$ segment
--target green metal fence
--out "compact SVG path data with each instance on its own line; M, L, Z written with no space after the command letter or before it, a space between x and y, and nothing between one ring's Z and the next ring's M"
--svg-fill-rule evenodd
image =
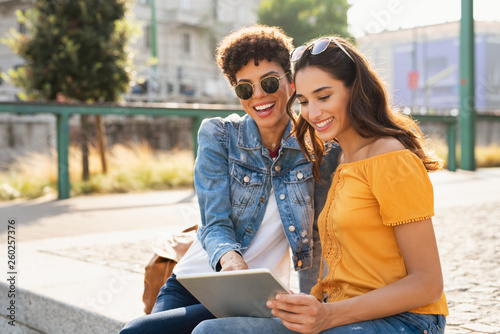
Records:
M448 164L447 168L451 171L456 171L457 166L456 163L456 156L457 124L457 117L451 116L424 115L412 115L413 119L421 123L426 122L431 122L444 123L446 126L446 134L448 150Z
M458 116L450 116L428 115L411 115L415 120L421 123L428 122L444 123L446 126L446 134L448 150L448 164L447 169L451 171L456 171L457 167L456 151L457 137L457 128L463 120ZM500 115L482 114L474 114L475 119L474 124L478 121L482 120L496 122L500 122ZM461 165L470 166L475 165L474 156L467 155L461 157ZM460 145L464 145L463 140ZM466 170L470 170L468 166Z
M243 110L237 106L197 104L162 103L146 104L101 104L97 105L77 104L37 103L0 103L0 113L29 114L54 114L56 118L58 169L58 199L65 199L70 197L69 164L69 116L76 114L101 115L117 115L126 116L137 115L160 116L177 116L188 117L192 119L192 130L195 158L197 150L197 133L203 119L209 117L221 116L224 117L233 113L244 114Z
M197 151L197 133L203 118L219 116L224 117L234 113L243 115L244 111L238 106L199 104L160 103L148 104L101 104L97 105L79 104L35 103L0 103L0 113L25 114L53 114L56 118L58 166L58 199L65 199L70 197L69 165L69 116L76 114L101 115L117 115L126 116L137 115L160 116L179 116L192 118L192 132L195 158ZM420 122L436 122L446 124L447 132L448 156L448 168L451 172L456 170L456 137L458 118L453 116L441 116L419 115L412 117ZM477 120L485 119L496 121L500 121L500 116L476 115Z

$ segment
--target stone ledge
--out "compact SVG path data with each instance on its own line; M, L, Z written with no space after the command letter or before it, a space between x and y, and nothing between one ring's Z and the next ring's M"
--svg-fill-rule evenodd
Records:
M0 332L16 334L20 333L33 334L86 333L91 334L118 333L124 325L124 322L114 320L92 312L70 305L61 302L57 300L42 296L27 290L18 288L16 291L16 311L15 328L7 323L11 320L3 315L0 318ZM0 282L0 295L6 296L9 289L7 284ZM8 300L3 298L0 306L2 310L6 310Z

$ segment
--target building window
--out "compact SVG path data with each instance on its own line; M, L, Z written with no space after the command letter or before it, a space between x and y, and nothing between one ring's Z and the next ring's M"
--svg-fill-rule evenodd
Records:
M19 33L23 34L27 34L27 32L26 25L24 23L20 23L19 21L18 25L18 29ZM22 14L24 15L25 14L25 10L22 10Z
M217 20L218 18L218 9L219 3L218 5L218 0L212 0L212 12L213 10L212 15L214 20Z
M189 33L188 32L184 32L182 36L182 49L185 55L187 55L191 54L191 37Z
M152 26L148 25L144 27L144 36L145 46L146 48L150 48L151 46L151 27Z

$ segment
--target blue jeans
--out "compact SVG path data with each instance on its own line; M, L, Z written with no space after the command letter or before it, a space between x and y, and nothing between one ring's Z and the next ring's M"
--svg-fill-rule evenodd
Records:
M446 320L443 315L428 315L405 312L393 316L336 327L320 332L323 334L351 334L355 333L366 334L377 334L382 333L386 334L419 333L442 334L444 331ZM209 333L226 334L230 333L245 334L255 333L278 334L282 334L297 333L286 328L281 322L280 318L253 318L235 317L233 318L222 318L205 321L199 324L192 333L195 334L205 334Z
M168 279L165 285L161 288L154 307L151 314L140 317L126 324L124 328L120 331L120 334L129 334L133 333L148 334L189 334L201 321L215 318L202 304L177 281L176 277L173 273Z

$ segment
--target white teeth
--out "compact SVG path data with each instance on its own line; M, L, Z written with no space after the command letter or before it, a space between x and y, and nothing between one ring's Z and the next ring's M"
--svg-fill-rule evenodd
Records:
M273 104L275 103L270 103L268 104L257 106L254 108L258 111L261 111L265 109L267 109L275 105Z
M333 121L333 117L332 117L328 119L319 123L315 123L318 128L321 128L325 126Z

